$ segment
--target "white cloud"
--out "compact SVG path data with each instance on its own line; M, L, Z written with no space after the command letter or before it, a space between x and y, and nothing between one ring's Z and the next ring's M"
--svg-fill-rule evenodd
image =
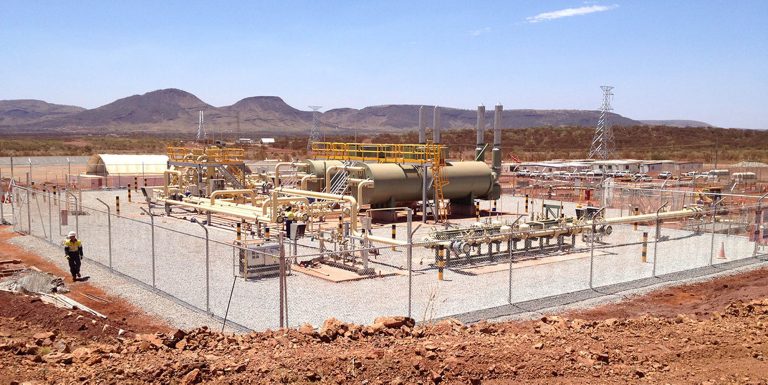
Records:
M484 34L488 33L492 30L491 29L490 27L485 27L479 29L473 30L469 32L469 35L473 37L477 37Z
M593 13L608 11L617 8L619 5L592 5L590 6L586 6L575 8L570 8L554 11L541 13L534 16L527 17L526 21L530 23L535 23L567 17L585 15Z

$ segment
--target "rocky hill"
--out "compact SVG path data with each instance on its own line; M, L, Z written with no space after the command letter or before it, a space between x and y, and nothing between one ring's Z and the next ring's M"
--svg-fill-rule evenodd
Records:
M658 126L684 127L713 127L709 124L704 122L693 120L641 120L642 123L647 125Z
M0 100L0 128L27 124L31 122L42 121L63 116L71 115L85 110L84 108L72 106L53 104L38 100L18 99L20 100Z
M24 100L0 101L0 132L45 132L122 133L143 132L166 133L193 133L198 129L198 111L205 111L205 128L210 131L234 133L251 136L303 133L312 125L313 112L299 110L285 103L281 98L274 96L261 96L245 98L229 106L216 107L206 103L191 93L177 89L163 89L120 99L100 107L88 110L78 107L54 105L40 101ZM339 133L355 130L373 132L416 130L418 126L419 105L380 105L360 109L346 108L333 109L318 115L324 129ZM599 111L506 109L503 116L504 128L579 126L594 126L599 118ZM446 129L474 128L476 119L476 111L441 106L442 125ZM643 123L612 113L610 119L613 125L624 126L643 125ZM428 126L431 126L433 106L425 106ZM486 119L489 129L492 125L493 106L488 108Z

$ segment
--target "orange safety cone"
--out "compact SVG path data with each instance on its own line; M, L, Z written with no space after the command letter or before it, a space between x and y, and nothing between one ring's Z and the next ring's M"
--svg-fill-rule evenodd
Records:
M726 255L725 254L724 246L724 242L721 242L721 248L718 255L718 259L727 259Z

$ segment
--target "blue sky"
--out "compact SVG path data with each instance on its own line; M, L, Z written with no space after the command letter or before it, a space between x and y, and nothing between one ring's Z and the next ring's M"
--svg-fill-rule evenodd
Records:
M725 127L768 128L768 1L299 1L3 1L0 11L0 99L31 98L92 108L126 96L170 87L183 89L216 106L228 105L248 96L277 95L296 108L308 110L307 105L322 105L324 109L385 104L430 104L471 109L500 102L507 108L566 109L597 109L601 101L600 85L614 85L614 111L634 119L696 119Z

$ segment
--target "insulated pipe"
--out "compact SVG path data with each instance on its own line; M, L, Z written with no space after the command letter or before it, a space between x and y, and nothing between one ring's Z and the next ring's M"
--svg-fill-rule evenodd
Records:
M309 180L317 180L321 179L315 176L311 174L307 174L309 175L306 175L301 178L300 185L302 190L307 190L307 187Z
M351 210L350 217L351 220L350 227L354 236L367 238L369 240L386 244L398 246L402 246L407 244L407 242L389 239L388 238L373 236L369 236L357 231L358 203L354 197L346 195L341 195L307 191L301 190L281 188L283 187L273 190L273 194L279 193L310 197L321 199L334 200L342 200L348 202Z
M494 117L494 141L493 143L494 147L501 147L501 135L502 123L503 107L500 103L495 106Z
M307 191L295 189L281 188L273 189L273 194L275 195L279 193L304 197L310 197L319 199L334 200L342 200L349 203L351 211L350 215L351 219L351 229L356 232L357 228L358 201L353 197L348 195L341 195L318 192Z
M494 180L498 180L498 178L501 174L501 164L502 160L501 145L501 131L502 123L503 107L500 103L495 106L494 121L494 141L492 153L492 168L496 175Z
M267 208L269 205L283 203L304 202L305 204L309 204L307 197L278 197L274 202L272 198L268 198L262 202L261 208L262 212L262 215L267 215ZM271 213L272 216L276 215L276 210Z
M251 199L251 204L256 205L256 194L253 190L249 189L234 189L232 190L216 190L210 194L210 204L215 206L215 200L217 196L224 195L236 195L234 196L250 195Z
M279 187L281 185L280 180L280 169L283 167L287 167L294 166L296 162L280 162L275 165L275 178L274 176L275 182L275 187Z
M433 144L440 144L441 134L440 129L441 131L441 124L440 107L435 105L433 112Z
M636 221L641 222L654 220L675 219L694 217L698 217L705 214L705 210L699 207L692 207L681 210L659 213L647 214L636 216L612 218L597 221L589 220L579 224L566 225L565 227L559 227L536 230L513 230L509 232L496 234L488 236L486 241L499 241L511 239L523 239L549 237L553 237L559 235L569 235L578 234L592 229L593 221L595 226L602 226L618 224L628 224ZM429 246L434 247L441 245L449 247L451 242L457 239L434 242Z
M366 179L358 183L357 188L357 202L362 202L363 198L363 188L366 187L373 187L374 185L374 181L370 179Z
M171 170L169 169L164 171L164 193L166 197L169 196L170 178L170 174L172 174L177 175L180 184L181 180L181 172L178 170Z
M426 142L426 117L424 111L424 106L420 106L419 109L418 116L419 138L419 144L425 144Z
M251 212L247 212L239 208L226 207L220 206L212 206L207 203L203 203L197 204L188 202L165 199L158 199L159 202L167 203L180 206L197 209L209 212L213 212L227 215L242 219L258 221L265 223L271 223L271 218L257 215Z
M331 186L331 182L332 176L338 170L364 171L365 169L364 167L354 166L343 166L331 165L326 168L325 182L325 186L324 191L327 193Z
M477 121L476 128L477 132L476 149L476 160L480 161L484 161L484 154L481 159L479 157L483 148L485 144L484 133L486 123L485 122L485 106L481 105L477 107Z

